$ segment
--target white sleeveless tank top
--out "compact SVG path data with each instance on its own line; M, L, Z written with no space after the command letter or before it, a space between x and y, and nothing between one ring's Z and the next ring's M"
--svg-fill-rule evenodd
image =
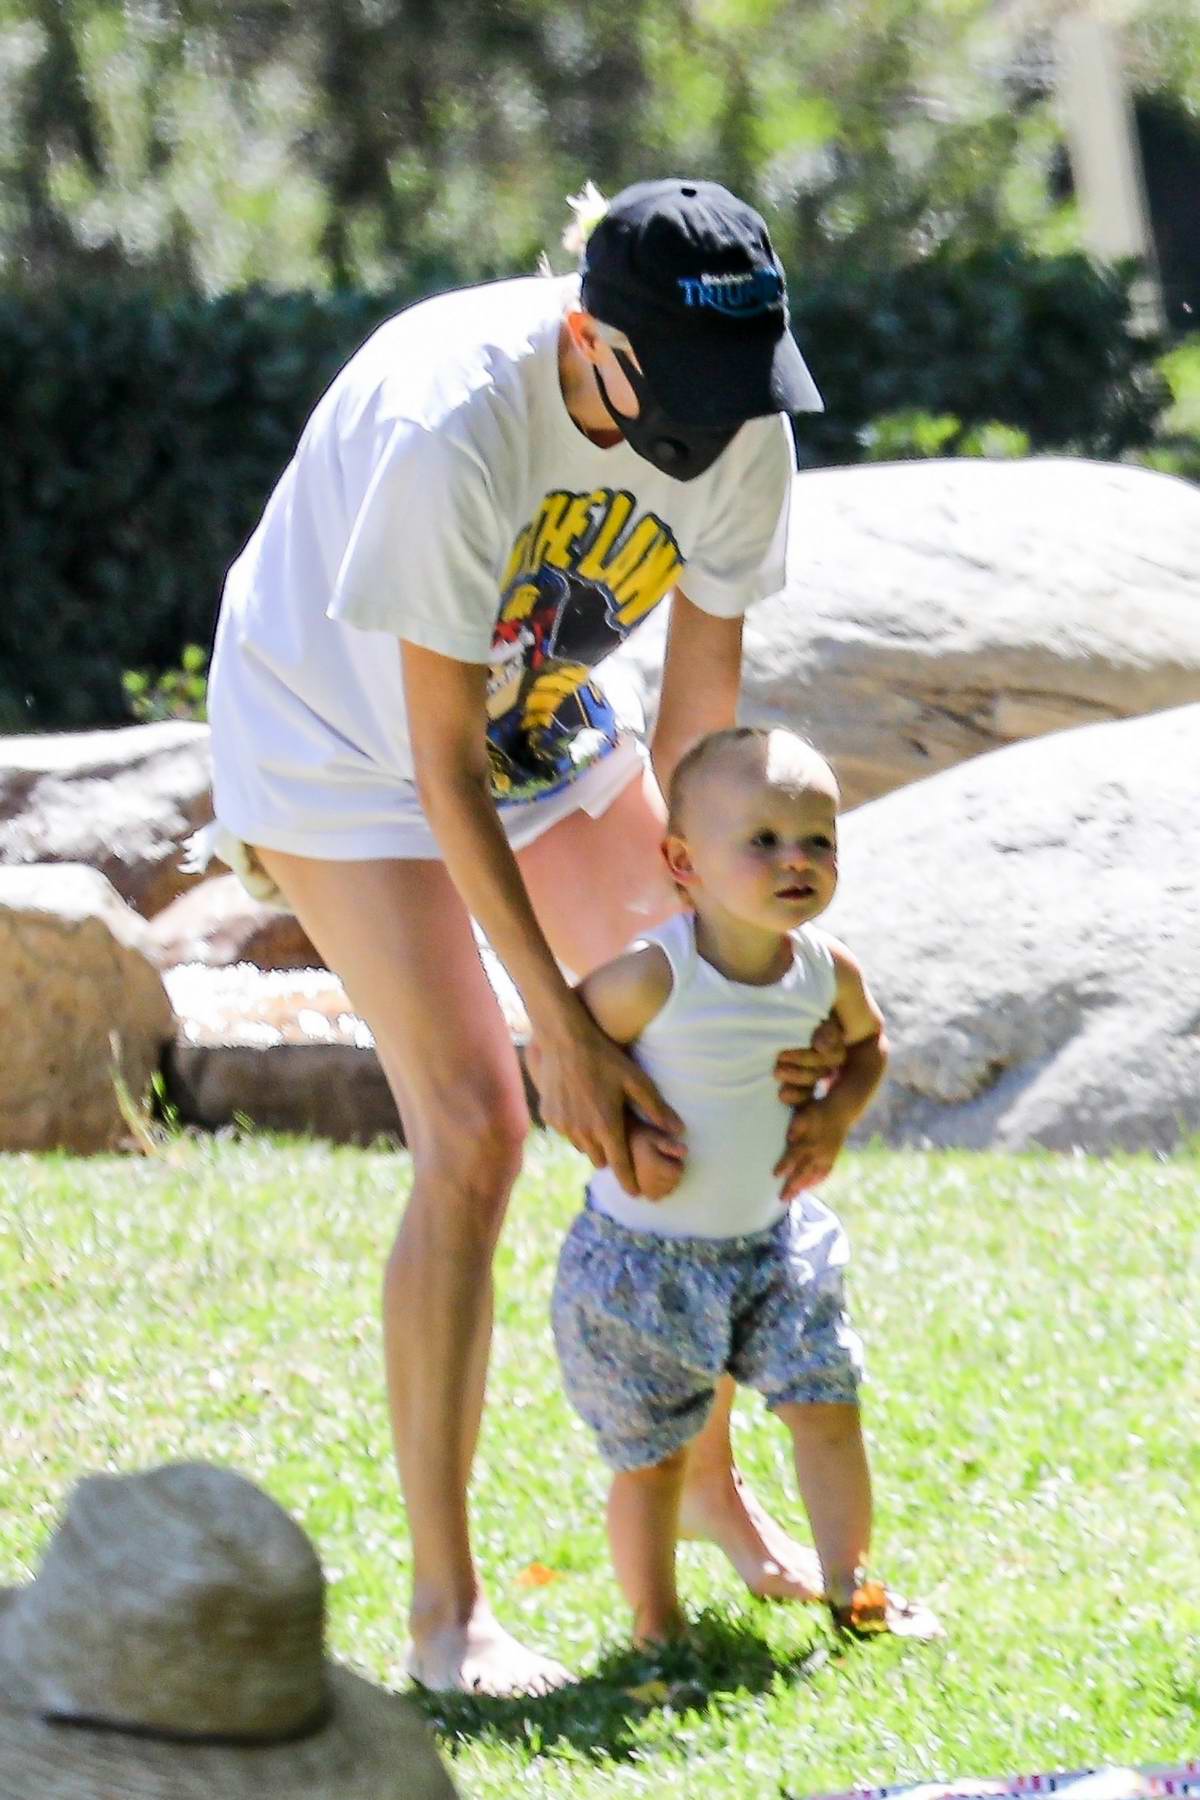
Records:
M795 959L779 981L762 987L729 981L697 953L693 914L677 915L636 942L657 944L670 961L673 986L665 1005L630 1050L686 1125L687 1163L675 1193L658 1203L625 1194L608 1168L595 1173L588 1187L593 1205L626 1227L671 1236L728 1237L763 1230L780 1219L779 1180L771 1171L783 1151L789 1111L778 1098L773 1064L783 1049L806 1046L835 1003L836 970L827 938L809 925L791 932Z

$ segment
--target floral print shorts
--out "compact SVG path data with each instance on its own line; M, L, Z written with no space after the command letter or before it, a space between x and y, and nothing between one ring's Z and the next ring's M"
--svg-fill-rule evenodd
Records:
M601 1454L613 1470L630 1470L659 1463L699 1433L709 1415L718 1378L725 1372L763 1394L771 1407L792 1402L855 1402L862 1373L862 1347L844 1309L842 1270L848 1254L844 1231L835 1215L814 1198L797 1200L768 1230L731 1238L673 1237L627 1228L589 1204L571 1226L560 1255L552 1308L554 1336L568 1398L598 1438Z

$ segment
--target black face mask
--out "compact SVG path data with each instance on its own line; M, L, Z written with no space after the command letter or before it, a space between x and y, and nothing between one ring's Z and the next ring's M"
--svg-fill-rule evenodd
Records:
M654 399L641 372L624 351L614 348L614 354L639 403L638 416L626 415L617 409L610 398L598 369L595 373L598 389L605 407L616 426L635 453L665 474L681 481L689 481L704 473L730 444L740 428L740 423L726 427L701 427L676 421Z

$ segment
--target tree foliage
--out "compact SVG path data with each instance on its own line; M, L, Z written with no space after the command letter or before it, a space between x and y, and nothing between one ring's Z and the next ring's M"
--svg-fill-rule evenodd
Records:
M610 192L639 176L684 171L722 179L764 207L789 273L796 330L819 376L829 412L805 423L799 453L810 464L932 453L1010 454L1024 446L1144 457L1195 474L1188 360L1173 363L1171 437L1157 436L1165 395L1150 369L1157 346L1129 331L1127 271L1097 271L1078 256L1074 210L1055 195L1062 134L1044 64L1053 0L798 0L490 0L0 0L0 404L9 451L0 468L0 626L0 727L81 725L179 699L154 673L178 668L182 645L206 642L222 572L252 525L315 397L352 348L391 307L438 288L532 267L562 226L565 197L591 176ZM1200 36L1192 0L1109 0L1124 7L1129 61L1139 81L1200 112Z
M1015 83L1021 40L988 0L622 0L323 0L0 0L0 276L38 284L72 274L123 274L214 294L255 280L289 288L468 279L527 265L559 229L563 197L589 174L610 189L644 174L686 170L723 179L767 207L789 264L818 272L909 260L947 242L970 249L1003 236L1053 232L1056 214L1045 177L1059 133L1052 103ZM1130 26L1138 68L1200 97L1200 50L1188 0L1155 0Z

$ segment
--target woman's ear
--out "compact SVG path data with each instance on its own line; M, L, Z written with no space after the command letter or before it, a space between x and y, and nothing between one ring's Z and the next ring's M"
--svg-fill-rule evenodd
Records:
M677 834L668 834L664 839L662 845L662 853L671 878L679 888L686 890L695 885L697 878L686 840Z
M565 323L574 348L590 363L598 361L598 347L603 341L599 336L593 316L582 309L572 307L565 313Z

